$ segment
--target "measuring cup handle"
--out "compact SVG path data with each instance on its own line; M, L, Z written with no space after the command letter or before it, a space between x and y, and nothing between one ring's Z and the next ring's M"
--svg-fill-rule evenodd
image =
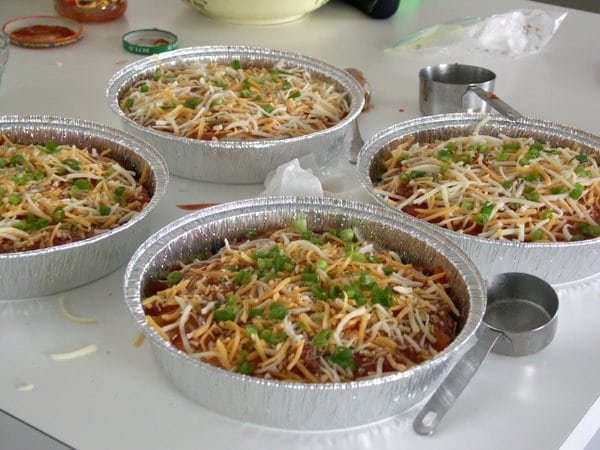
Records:
M414 430L419 434L425 435L432 434L435 430L443 417L457 399L481 365L489 352L497 340L502 334L484 325L482 331L477 341L473 347L467 351L464 355L456 364L416 417L413 423Z
M508 118L514 120L518 120L524 116L505 102L492 93L487 91L476 85L469 86L469 90L473 92L497 111L504 116Z

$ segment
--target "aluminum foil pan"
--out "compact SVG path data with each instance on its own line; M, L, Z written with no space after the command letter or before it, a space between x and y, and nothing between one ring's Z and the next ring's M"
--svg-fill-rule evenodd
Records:
M528 243L487 239L451 231L415 218L404 212L399 212L403 217L418 222L418 226L437 230L460 246L474 261L486 280L497 274L507 272L523 272L532 274L544 279L555 286L567 285L594 277L600 270L600 238L576 242L542 243ZM459 113L425 117L397 124L377 133L362 147L358 161L359 179L375 202L389 209L396 209L387 203L383 197L374 192L374 187L384 170L383 163L387 155L396 145L410 136L414 136L417 141L430 142L471 134L487 115L480 114ZM498 135L505 134L514 137L529 137L558 146L570 146L575 143L579 144L581 150L600 157L600 137L573 128L542 120L525 118L515 121L499 116L489 116L490 120L481 127L480 134Z
M179 390L208 409L241 421L279 428L302 429L331 429L351 427L370 423L401 413L424 399L441 381L456 358L472 344L472 337L481 320L485 305L485 285L475 266L457 246L439 234L417 229L400 215L376 206L327 198L272 197L228 203L188 215L163 228L150 237L133 256L126 270L124 281L125 301L135 321L145 334L161 367L168 378ZM214 251L224 245L224 237L230 240L243 239L248 229L266 229L288 226L299 213L306 217L309 227L324 229L354 227L368 240L377 245L396 250L409 260L427 267L440 266L448 271L453 295L461 312L459 333L453 343L433 359L402 373L397 373L376 379L344 383L312 384L267 380L226 371L194 359L165 341L147 322L140 302L151 277L166 276L178 260L189 260L199 251Z
M205 141L181 137L143 127L127 117L119 106L119 100L126 89L139 80L155 72L159 61L156 56L150 56L123 67L109 80L106 91L106 98L113 111L121 118L123 128L148 142L160 151L166 160L171 174L196 180L220 183L262 183L269 171L294 159L313 154L318 166L324 167L337 158L346 158L352 139L352 123L361 111L364 103L364 95L361 85L347 72L312 58L288 52L261 48L238 46L208 46L185 48L160 54L160 63L166 65L174 64L179 61L194 62L230 63L232 59L239 59L242 64L271 65L281 60L299 66L347 91L350 103L349 115L333 127L304 136L277 140L233 141Z
M127 168L140 172L146 163L151 170L147 187L152 194L152 199L141 213L125 224L100 235L81 241L45 249L5 254L0 253L0 298L9 300L44 296L76 287L105 276L125 264L140 244L150 233L150 216L165 193L168 181L168 173L166 164L158 152L139 139L116 129L81 120L57 117L33 116L0 116L0 133L6 133L15 143L41 143L51 140L63 144L73 144L81 147L112 148L111 157Z

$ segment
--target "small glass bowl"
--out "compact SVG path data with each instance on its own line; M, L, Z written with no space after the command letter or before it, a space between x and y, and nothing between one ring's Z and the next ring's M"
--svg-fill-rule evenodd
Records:
M121 16L124 12L127 6L127 0L54 0L55 11L62 16L68 17L79 22L103 22L113 20Z
M9 57L9 41L10 43L9 37L6 33L0 30L0 82L1 82L5 67Z

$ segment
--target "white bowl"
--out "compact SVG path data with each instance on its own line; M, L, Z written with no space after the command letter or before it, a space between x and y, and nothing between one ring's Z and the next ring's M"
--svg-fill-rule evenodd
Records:
M251 1L245 0L182 0L188 5L198 10L203 14L212 18L232 23L257 25L281 23L288 22L296 20L326 4L330 0L255 0Z

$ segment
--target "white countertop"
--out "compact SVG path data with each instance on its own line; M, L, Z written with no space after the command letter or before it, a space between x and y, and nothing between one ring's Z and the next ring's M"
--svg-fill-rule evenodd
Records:
M433 437L417 436L411 428L415 410L376 424L350 430L314 433L273 430L235 422L210 412L182 396L159 371L147 344L136 350L132 344L138 332L122 301L122 268L94 283L46 298L0 303L0 409L73 447L85 449L124 448L162 449L166 448L249 449L387 449L406 448L485 449L584 448L600 423L600 364L597 341L598 318L600 314L600 281L559 289L561 303L557 334L551 345L538 354L517 358L490 355ZM309 16L289 24L256 27L224 24L204 17L180 1L130 0L124 17L109 23L86 24L83 40L73 45L52 50L35 50L13 47L0 89L0 114L46 114L81 118L120 128L120 121L111 112L103 95L107 80L119 67L140 57L123 51L120 36L132 29L157 27L177 33L180 47L203 45L245 44L288 50L317 58L340 67L361 68L373 86L372 108L358 119L363 139L397 122L418 117L418 69L441 61L482 65L497 73L496 93L524 115L549 120L600 135L600 15L523 0L453 0L402 0L399 11L390 20L373 20L344 3L335 0ZM454 50L436 55L410 55L384 51L395 42L422 27L468 15L487 16L519 8L536 8L569 13L550 43L540 53L519 59ZM153 218L153 230L186 213L174 205L182 203L220 202L257 196L265 187L208 184L172 177L167 195ZM0 24L18 16L55 14L50 0L2 0ZM98 345L97 353L69 361L55 361L48 356L90 344ZM77 324L66 319L57 306L61 295L72 314L97 317L95 324ZM0 448L8 442L26 444L9 433L15 429L0 418ZM352 176L353 165L343 163L340 170Z

